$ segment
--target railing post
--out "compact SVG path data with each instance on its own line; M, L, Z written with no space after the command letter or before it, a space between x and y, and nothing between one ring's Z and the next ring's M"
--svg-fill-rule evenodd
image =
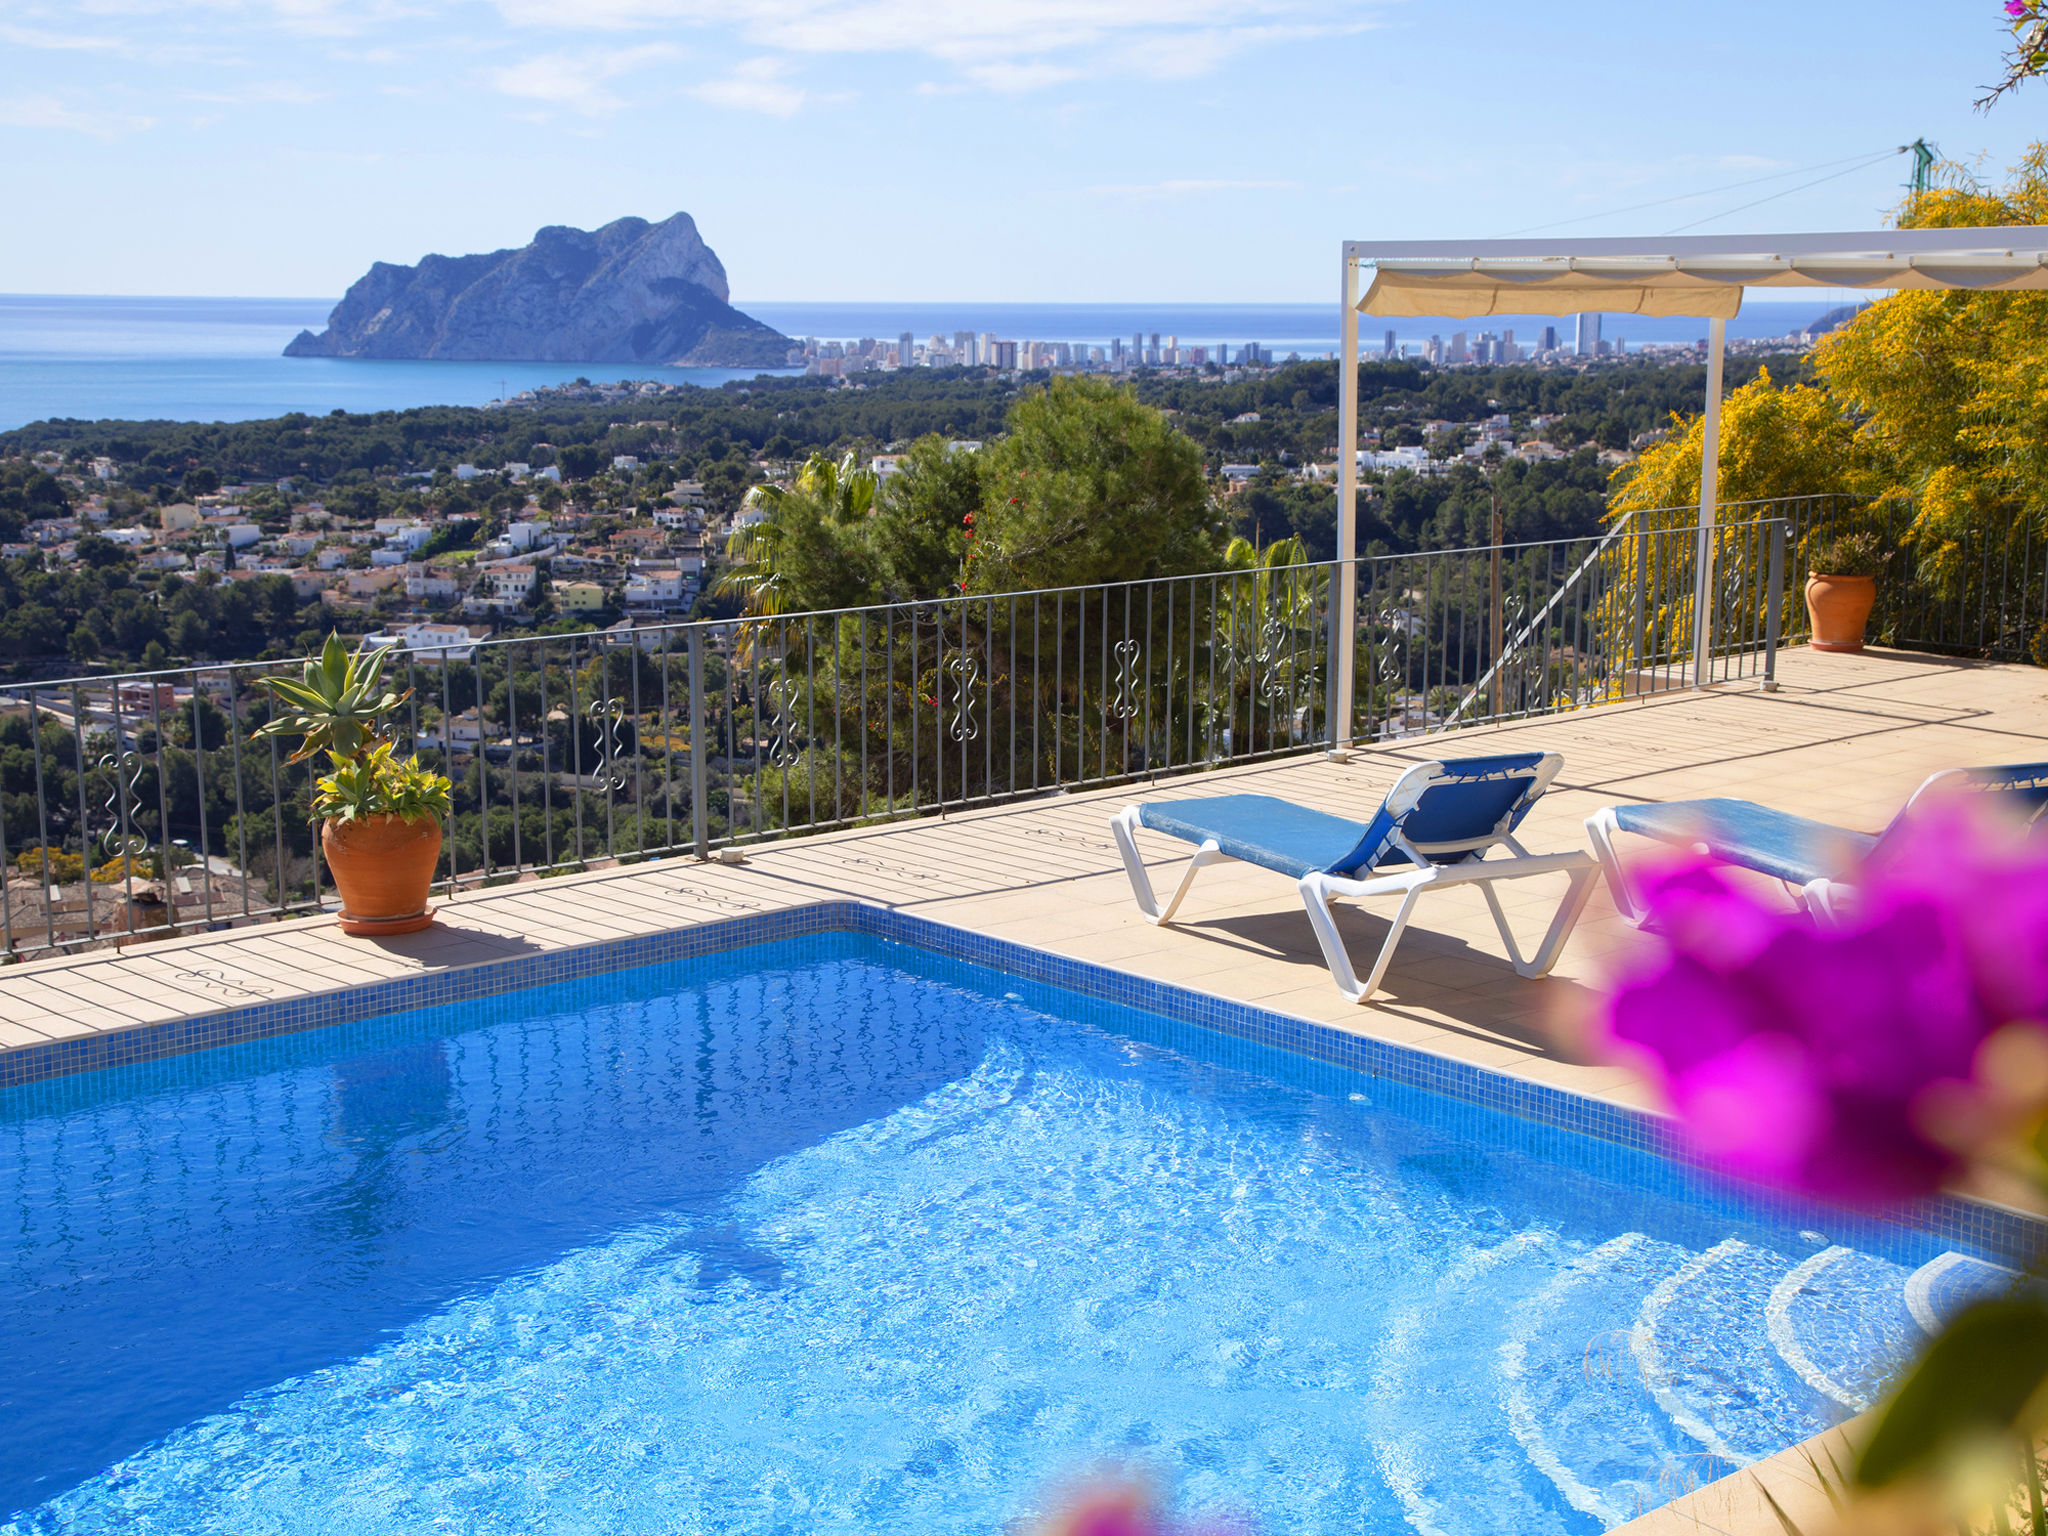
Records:
M1505 632L1502 586L1502 546L1504 527L1496 490L1493 499L1489 528L1490 535L1489 566L1489 621L1493 655L1490 671L1492 676L1491 717L1497 721L1503 714L1502 674L1507 660L1507 639Z
M1348 569L1341 560L1332 560L1329 569L1328 603L1325 615L1325 741L1332 753L1337 749L1343 725L1340 711L1347 707L1340 699L1340 681L1337 665L1339 582L1346 579ZM1211 666L1213 671L1218 619L1213 583L1210 619ZM1212 711L1214 698L1214 684L1212 675L1210 694Z
M1631 665L1635 692L1641 693L1643 675L1649 668L1649 616L1646 611L1649 562L1659 554L1657 533L1652 530L1634 539L1632 601L1629 634Z
M706 635L704 627L698 626L690 632L688 659L688 707L690 726L691 809L694 852L699 859L708 859L708 816L706 803L708 775L708 724L705 715L703 651Z
M1708 355L1695 576L1693 688L1703 688L1710 682L1713 632L1715 529L1717 518L1720 432L1726 328L1725 319L1711 318Z
M1359 364L1358 347L1359 260L1345 247L1340 287L1339 410L1337 549L1327 641L1329 674L1330 755L1339 761L1348 758L1352 741L1354 694L1356 543L1356 514Z
M1783 519L1773 519L1770 526L1770 544L1764 663L1762 691L1775 692L1778 688L1775 672L1775 661L1780 639L1783 598L1787 522Z

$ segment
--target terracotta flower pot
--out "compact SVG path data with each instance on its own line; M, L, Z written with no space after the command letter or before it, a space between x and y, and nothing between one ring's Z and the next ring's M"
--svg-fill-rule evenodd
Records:
M441 824L431 816L408 822L389 815L344 822L325 820L321 828L322 850L344 906L339 921L345 933L362 936L400 934L423 929L433 920L427 900L443 839Z
M1813 574L1808 579L1804 594L1812 623L1812 649L1825 652L1860 652L1863 648L1863 634L1876 598L1875 577Z

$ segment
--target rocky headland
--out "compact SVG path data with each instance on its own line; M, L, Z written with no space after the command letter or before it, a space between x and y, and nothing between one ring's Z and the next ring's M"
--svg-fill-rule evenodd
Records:
M304 330L285 349L286 356L665 364L773 368L786 364L791 339L730 306L726 272L687 214L680 213L658 224L626 217L589 232L561 226L542 228L527 247L459 257L429 255L412 267L379 262L349 289L320 334Z

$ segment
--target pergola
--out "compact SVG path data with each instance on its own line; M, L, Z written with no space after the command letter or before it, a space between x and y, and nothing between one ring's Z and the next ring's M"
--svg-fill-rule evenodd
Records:
M1695 583L1694 680L1704 679L1711 638L1710 570L1718 499L1719 426L1727 320L1739 314L1746 287L2001 291L2048 291L2048 225L1926 230L1534 241L1402 242L1346 241L1343 246L1337 544L1340 562L1356 558L1359 316L1473 318L1496 314L1570 315L1600 313L1701 317L1710 321ZM1345 565L1331 608L1333 748L1348 748L1354 695L1355 565Z

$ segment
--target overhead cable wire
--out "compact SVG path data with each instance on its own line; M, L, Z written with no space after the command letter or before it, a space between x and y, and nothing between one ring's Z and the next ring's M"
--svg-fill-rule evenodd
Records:
M1501 238L1548 231L1686 201L1719 195L1772 181L1844 165L1851 160L1858 162L1839 174L1845 174L1899 153L1905 153L1907 149L1890 149L1876 154L1859 155L1769 174L1708 190L1678 195L1547 224L1527 227L1505 233Z
M1881 161L1896 151L1884 156L1873 157L1863 165L1849 167L1795 187L1780 191L1665 232L1668 236L1684 232L1763 204L1857 172Z

